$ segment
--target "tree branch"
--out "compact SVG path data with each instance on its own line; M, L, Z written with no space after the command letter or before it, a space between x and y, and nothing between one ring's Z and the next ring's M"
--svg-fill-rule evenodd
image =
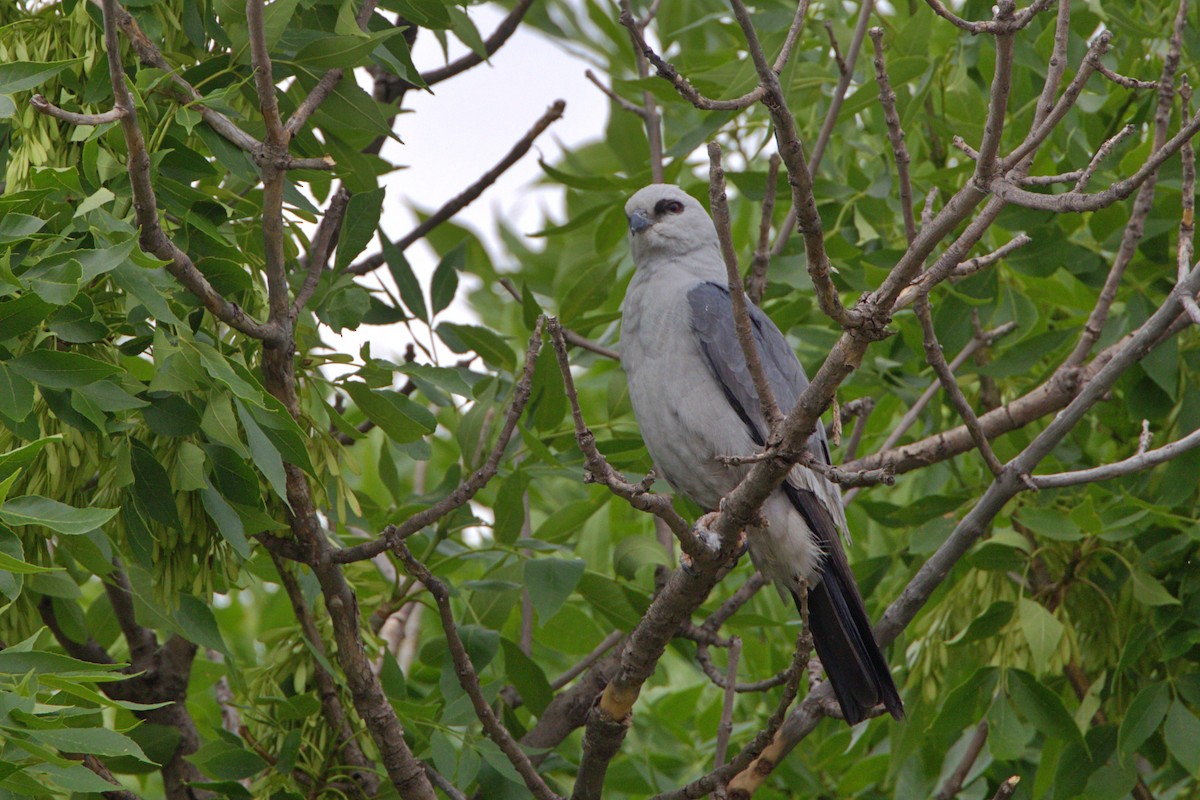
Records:
M869 32L873 45L875 56L874 61L876 81L878 85L889 140L891 144L896 164L899 194L907 241L910 245L916 234L909 164L911 160L905 144L903 131L897 109L897 98L887 73L882 41L884 30L880 27L872 27Z
M758 244L753 255L748 277L746 281L746 293L756 305L760 306L767 287L767 272L771 255L770 250L770 233L776 201L776 184L781 161L778 153L772 153L768 160L767 180L761 210Z
M333 550L330 555L331 563L343 564L370 559L388 549L393 549L407 538L465 504L494 477L498 470L500 461L513 435L530 396L534 369L541 349L544 318L539 318L527 348L524 368L514 387L514 395L496 442L483 465L473 473L444 498L426 509L412 515L399 525L388 525L379 538L356 546Z
M473 184L446 203L418 226L395 242L395 247L402 252L463 209L480 195L529 150L536 138L551 124L560 118L565 108L566 102L558 99L498 164L486 172ZM364 275L382 266L385 260L382 253L368 257L361 262L348 268L347 272L353 275Z
M401 541L393 549L407 572L426 586L436 603L447 640L448 647L460 685L470 698L476 714L489 738L498 746L520 775L532 795L540 800L558 800L558 796L548 787L520 746L501 722L483 694L477 675L458 632L450 602L447 586L433 575L426 566L417 560Z
M484 50L489 58L503 46L516 30L534 1L532 0L520 0L484 42ZM469 69L483 62L483 58L471 52L442 67L421 73L421 79L428 86L432 86Z
M1139 452L1119 462L1081 470L1047 475L1033 475L1029 478L1037 489L1060 488L1108 480L1133 474L1156 466L1171 460L1195 448L1200 446L1200 430L1196 430L1181 439L1153 450L1143 450L1139 445Z
M224 323L250 337L266 341L276 341L279 333L276 325L260 323L248 317L241 308L227 300L216 291L187 255L166 236L159 222L155 195L150 174L151 166L144 139L138 124L135 104L126 84L120 58L116 25L116 0L102 0L107 60L116 107L123 109L120 120L127 151L127 169L130 175L135 213L140 231L140 247L167 263L166 268L179 282L200 300L207 310Z

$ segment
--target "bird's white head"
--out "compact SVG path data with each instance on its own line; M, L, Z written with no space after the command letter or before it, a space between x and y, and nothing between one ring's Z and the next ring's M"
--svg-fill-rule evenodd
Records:
M641 267L647 263L648 257L683 256L696 250L718 248L718 240L712 221L702 205L678 186L667 184L653 184L640 190L630 198L625 207L630 229L631 249L635 264Z

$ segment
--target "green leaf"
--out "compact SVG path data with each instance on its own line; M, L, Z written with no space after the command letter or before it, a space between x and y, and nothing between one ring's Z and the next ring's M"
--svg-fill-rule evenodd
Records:
M505 672L510 677L524 702L535 715L540 716L553 699L554 694L542 668L521 650L517 644L505 638L501 640L505 661Z
M9 211L0 218L0 243L6 243L26 238L36 233L46 224L45 220L29 215Z
M476 55L486 61L488 57L486 46L477 28L466 12L452 5L447 5L446 9L449 14L451 22L451 28L456 36Z
M208 483L200 492L201 500L206 512L216 523L220 534L244 559L249 559L251 555L250 546L245 534L245 529L241 518L212 484Z
M1058 541L1076 541L1083 538L1083 532L1063 510L1044 508L1026 507L1019 510L1019 521L1039 536Z
M116 513L117 509L93 508L76 508L45 497L31 495L9 499L0 509L0 520L12 526L40 525L63 535L81 535L97 529L109 521Z
M363 382L348 381L341 384L362 412L375 423L394 441L402 443L414 441L434 431L437 426L436 418L428 409L396 391L372 389Z
M1128 760L1149 737L1156 731L1166 715L1171 702L1168 686L1164 683L1152 683L1141 690L1131 703L1121 723L1118 734L1118 750L1123 760Z
M411 315L428 323L430 319L425 303L423 291L409 263L403 253L381 230L380 239L385 260L400 292L401 300Z
M49 673L62 675L75 674L86 674L95 679L104 673L112 673L116 675L123 665L118 663L110 664L101 664L78 660L62 654L33 650L19 650L16 645L0 651L0 674L8 674L23 675L30 672L38 674ZM117 680L124 679L118 676Z
M523 472L517 471L503 481L499 487L494 505L494 517L493 530L496 541L505 544L513 544L519 537L525 521L525 493L528 480Z
M524 582L529 592L531 602L538 615L539 620L543 623L552 617L576 588L584 572L586 562L576 559L539 558L526 561L524 565Z
M355 258L364 251L375 234L379 221L386 190L381 187L373 191L356 193L349 200L345 214L345 220L336 253L335 270L340 272L350 265Z
M1019 602L1019 619L1022 632L1030 648L1033 663L1044 668L1056 652L1064 633L1064 626L1044 607L1035 601L1022 597Z
M1181 601L1170 594L1159 581L1145 572L1135 569L1130 574L1133 586L1134 597L1141 603L1152 606L1179 605Z
M63 435L57 434L54 436L41 438L8 452L0 455L0 481L4 480L17 471L27 467L48 443L61 441Z
M947 645L965 644L991 638L997 634L1012 618L1014 610L1014 604L1008 601L995 601L983 613L973 618L969 625L957 634L946 641Z
M326 35L312 39L297 52L294 60L305 68L315 71L322 71L339 68L347 70L364 64L368 56L383 42L402 31L402 28L397 27L389 30L380 31L368 36L356 36Z
M47 62L17 61L0 65L0 94L9 94L33 89L56 75L63 70L81 62L83 57L71 59Z
M26 735L40 743L54 747L63 752L76 753L86 753L98 756L129 756L152 764L142 750L132 739L115 731L102 728L83 729L79 728L66 728L62 729L25 730Z
M1193 778L1200 778L1200 720L1177 698L1171 705L1164 728L1164 738L1167 746L1171 753Z
M134 491L146 515L151 519L165 526L181 532L184 530L174 499L175 495L170 479L166 471L150 449L135 437L131 442L130 454L134 480Z
M116 374L121 370L116 366L78 353L45 349L39 349L20 356L8 362L8 367L18 374L42 386L54 389L67 389L83 386Z
M17 111L17 107L15 101L11 96L4 94L0 94L0 120L9 119L15 116Z
M451 351L460 354L475 352L489 365L511 371L515 369L517 357L501 336L489 329L478 326L443 322L436 327L437 334Z
M208 604L189 594L179 594L176 599L179 605L175 612L175 620L181 629L187 632L189 640L204 648L209 648L224 654L227 660L232 660L233 656L222 636L216 619L211 608Z
M246 438L255 467L262 473L280 500L289 505L286 483L286 475L281 455L264 433L241 401L235 400L234 404L246 434Z
M648 565L669 565L666 553L662 545L651 536L629 536L620 540L613 549L613 559L614 571L620 576L628 580L633 580L640 569Z
M1086 750L1087 746L1079 729L1068 712L1060 697L1041 684L1030 674L1024 671L1015 669L1008 672L1008 688L1015 707L1021 711L1029 721L1045 735L1075 743Z
M432 312L435 316L449 306L453 300L458 286L458 278L457 274L465 265L467 246L468 240L464 240L453 248L441 259L434 272L431 285Z

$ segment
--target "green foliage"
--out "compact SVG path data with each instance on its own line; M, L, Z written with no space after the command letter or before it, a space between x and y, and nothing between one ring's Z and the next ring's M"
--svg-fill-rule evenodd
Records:
M354 768L322 706L328 691L342 702L355 740L375 765L379 754L353 706L316 576L302 567L289 590L262 540L289 536L289 480L307 479L335 544L353 546L447 497L494 448L538 313L553 313L577 333L618 348L619 305L630 276L622 202L651 179L642 120L616 106L594 142L543 166L546 182L563 188L563 212L532 239L502 226L503 254L490 253L469 230L445 223L427 237L440 261L430 280L417 276L399 246L380 235L383 260L399 295L341 272L370 251L385 200L378 178L396 166L365 147L389 132L394 108L344 79L292 142L293 157L333 157L333 172L290 172L284 250L293 292L304 283L309 229L339 180L353 194L334 257L297 322L298 418L264 387L261 346L218 322L139 243L119 124L73 127L32 110L33 91L68 110L92 114L112 107L97 9L85 0L0 6L0 445L0 795L62 797L112 788L70 754L89 753L145 798L165 795L157 769L175 753L180 731L149 714L162 706L105 694L134 656L117 598L161 643L176 635L200 646L185 700L200 741L188 758L218 797L336 796ZM854 731L827 721L781 764L758 795L923 798L936 794L985 719L989 737L961 796L982 799L1015 773L1021 798L1121 797L1140 779L1156 797L1189 797L1200 778L1200 596L1197 453L1155 470L1103 483L1023 495L953 570L889 654L909 712L905 723L877 719ZM529 405L493 479L468 503L407 539L411 551L452 588L457 624L487 696L518 738L548 712L559 677L615 630L629 631L647 610L664 555L649 518L581 479L583 465L553 354L546 347L533 375ZM985 329L1015 322L1016 330L957 374L972 405L1012 401L1040 385L1073 347L1105 279L1130 211L1121 204L1084 216L1007 209L977 248L988 253L1026 232L1033 243L934 296L936 331L951 354L971 339L973 314ZM123 44L165 230L220 294L260 321L268 313L260 179L254 160L207 125L162 71L140 65ZM384 619L427 599L385 558L348 565L368 651L413 752L466 792L494 798L529 796L510 764L479 726L432 610L425 608L412 658L383 654ZM660 78L637 79L628 37L607 3L537 2L525 23L589 56L624 98L661 103L667 179L707 200L703 143L716 136L727 152L735 246L744 265L755 248L771 143L767 111L699 112ZM880 15L918 198L936 187L944 199L969 179L973 165L948 145L954 136L980 141L995 50L988 36L966 37L916 2L894 2ZM885 124L863 56L816 180L816 199L844 299L875 288L903 250L904 234ZM421 87L410 36L454 36L478 54L484 46L465 6L439 0L383 0L416 27L404 30L377 14L364 34L354 23L355 2L274 0L264 22L285 119L329 69L371 68ZM854 563L874 618L893 600L991 482L981 458L970 452L870 490L848 506ZM694 645L677 639L642 694L632 729L609 773L606 797L641 797L675 788L710 769L723 697L696 666ZM1145 418L1160 445L1200 427L1200 351L1188 333L1150 353L1042 465L1050 473L1117 461L1134 451ZM140 27L212 107L261 136L243 4L232 0L127 3ZM719 0L665 1L653 25L662 50L703 94L733 98L757 85L740 32ZM902 312L839 393L841 401L874 397L859 453L875 452L932 380L915 317ZM1172 288L1181 173L1170 160L1100 345L1110 344L1145 320ZM1151 125L1155 95L1094 80L1033 162L1033 175L1078 169L1123 124ZM1070 70L1100 25L1117 34L1106 63L1122 75L1157 77L1174 8L1160 1L1072 4ZM581 408L609 462L635 480L651 468L630 410L623 373L610 359L572 349ZM854 22L841 3L819 1L781 78L806 143L821 129L837 78L821 22L846 44ZM798 237L771 263L764 305L813 374L837 335L815 304ZM795 614L768 591L754 598L722 630L745 639L740 680L766 678L789 663ZM1054 33L1051 12L1016 37L1017 72L1003 148L1015 147L1032 119ZM412 363L329 349L324 332L363 329L415 345ZM733 748L758 731L776 702L772 692L736 696ZM789 2L761 2L753 17L768 53L777 52L794 9ZM1131 173L1150 150L1139 132L1099 168L1094 187ZM568 791L580 756L577 734L540 766L554 787ZM901 444L956 426L954 408L938 396ZM996 441L1002 461L1026 446L1048 417ZM242 729L223 729L217 683L241 713ZM704 608L710 612L742 583L745 565L723 582ZM288 591L313 613L316 642L298 624ZM779 177L775 229L787 211L787 180ZM478 319L451 318L450 303L464 297ZM959 13L985 19L992 4L968 0ZM93 644L113 657L110 665L77 657ZM1196 25L1187 26L1184 53L1200 50ZM515 302L498 287L501 272L520 290Z

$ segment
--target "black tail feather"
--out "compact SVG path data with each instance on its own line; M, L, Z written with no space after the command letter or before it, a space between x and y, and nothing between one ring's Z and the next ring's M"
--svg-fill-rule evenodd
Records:
M808 614L815 647L847 722L852 725L864 720L876 705L882 704L895 719L903 719L903 705L883 655L873 636L863 602L851 578L848 583L837 570L826 569L820 584L810 589L808 597ZM798 610L800 606L799 597L795 597Z

